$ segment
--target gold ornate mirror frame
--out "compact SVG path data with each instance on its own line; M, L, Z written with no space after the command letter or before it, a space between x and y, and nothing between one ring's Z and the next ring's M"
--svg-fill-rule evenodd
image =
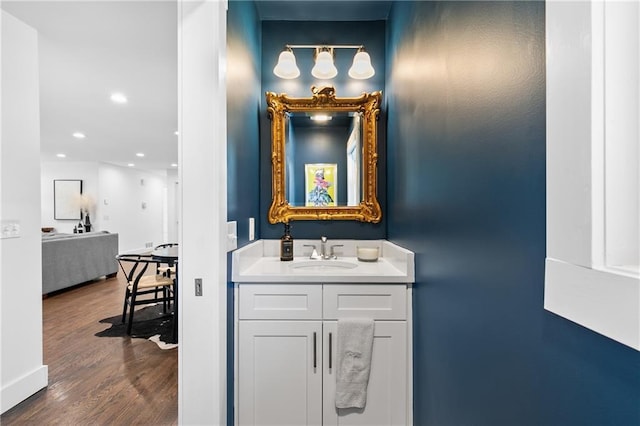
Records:
M315 88L311 88L313 96L309 98L293 98L284 94L266 93L269 116L272 122L271 131L272 147L271 152L272 174L272 203L269 210L268 219L272 224L294 220L353 220L376 223L381 221L382 212L377 198L377 123L382 93L378 91L351 98L337 98L333 87ZM285 196L285 146L286 114L296 112L321 112L358 112L362 114L362 200L358 206L304 207L291 206Z

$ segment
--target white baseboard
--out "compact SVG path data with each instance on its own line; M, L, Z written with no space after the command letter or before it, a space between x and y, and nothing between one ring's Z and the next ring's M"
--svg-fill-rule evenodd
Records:
M5 412L26 399L48 385L48 365L43 365L10 383L0 389L0 396L1 410L0 414Z
M544 308L554 313L635 349L640 351L640 280L633 277L579 266L553 259L546 258Z

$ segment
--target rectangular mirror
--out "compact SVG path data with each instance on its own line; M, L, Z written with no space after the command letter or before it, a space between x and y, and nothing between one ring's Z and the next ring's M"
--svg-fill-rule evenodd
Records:
M358 206L361 200L362 180L361 154L362 148L361 112L341 112L319 111L315 113L297 112L286 115L286 179L285 193L290 205L296 207L315 207Z
M380 222L381 211L377 198L377 121L382 92L364 93L356 98L337 98L333 87L318 88L312 87L313 96L309 98L293 98L284 94L266 93L269 114L272 122L271 134L272 142L271 158L272 162L272 202L269 212L269 223L288 222L292 220L357 220L365 222Z

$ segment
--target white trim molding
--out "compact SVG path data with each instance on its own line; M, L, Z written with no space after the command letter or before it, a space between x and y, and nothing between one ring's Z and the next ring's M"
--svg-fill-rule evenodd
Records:
M48 365L43 365L39 367L8 384L3 386L0 391L1 411L3 413L25 400L39 390L46 388L48 384Z
M186 425L226 425L227 379L226 337L227 295L227 279L226 224L227 220L226 111L226 26L227 0L178 0L179 29L178 39L179 133L179 187L178 191L180 222L178 227L179 239L179 298L178 423ZM201 294L196 294L194 281L201 280Z
M606 77L608 61L628 60L630 69L638 69L638 48L640 41L637 30L640 14L635 13L635 36L624 39L626 45L607 50L607 40L619 22L607 22L614 14L605 15L609 7L639 7L633 2L604 2L595 0L580 2L550 1L546 3L547 97L547 248L544 308L634 349L640 350L640 280L637 273L625 271L607 263L608 226L615 225L616 235L626 235L617 229L621 225L607 223L611 199L607 197L606 178L613 165L607 163L607 143L615 143L618 149L621 132L632 152L638 142L638 131L612 122L606 112L611 112L614 93L627 93L618 86L638 89L637 73L628 80ZM621 102L638 112L638 101L625 97ZM637 238L637 224L630 223L628 238ZM637 211L637 198L631 199L628 207ZM625 184L640 185L627 179ZM611 123L619 126L613 133ZM633 216L624 211L622 217ZM637 250L637 241L630 245Z
M545 309L636 349L640 349L640 287L637 279L605 271L601 271L547 258L545 275Z

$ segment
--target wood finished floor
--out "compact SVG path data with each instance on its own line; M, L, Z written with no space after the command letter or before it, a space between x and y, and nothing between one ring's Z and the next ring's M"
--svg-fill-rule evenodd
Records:
M48 365L49 383L47 387L0 416L1 425L177 425L177 365L178 349L160 350L155 343L143 339L95 337L94 334L107 328L110 324L101 324L99 320L121 313L124 294L124 286L120 272L117 278L103 279L43 299L44 364Z

